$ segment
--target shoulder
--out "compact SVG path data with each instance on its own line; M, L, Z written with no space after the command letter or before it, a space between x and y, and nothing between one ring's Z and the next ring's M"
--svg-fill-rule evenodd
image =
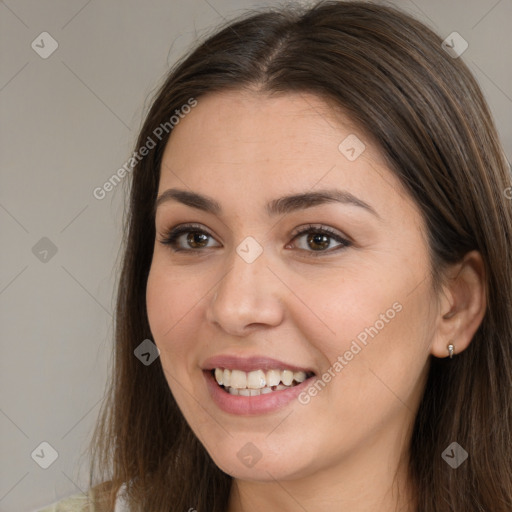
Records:
M69 496L54 503L44 508L37 511L38 512L99 512L100 508L96 505L98 502L100 493L106 493L110 490L107 483L106 485L105 483L88 490L88 494L80 493ZM115 512L125 512L128 508L123 496L121 495L126 485L123 484L116 494Z
M70 496L52 504L45 508L38 511L39 512L93 512L94 508L89 496L82 493Z

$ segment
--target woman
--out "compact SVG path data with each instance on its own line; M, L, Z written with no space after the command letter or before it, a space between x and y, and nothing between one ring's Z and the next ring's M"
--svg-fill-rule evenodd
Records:
M506 193L511 179L489 110L476 83L461 59L443 49L441 38L413 18L391 8L365 2L323 2L302 13L286 8L244 17L211 36L173 69L152 104L136 146L123 268L118 293L115 358L109 399L104 405L92 448L97 462L91 481L91 506L98 510L120 509L148 511L186 511L323 510L435 512L506 511L512 510L512 209Z

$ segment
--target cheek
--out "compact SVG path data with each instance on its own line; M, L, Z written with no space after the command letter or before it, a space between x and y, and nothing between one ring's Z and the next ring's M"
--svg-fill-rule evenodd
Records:
M168 264L162 256L156 254L151 265L146 288L146 300L147 312L151 330L156 342L158 340L162 341L175 337L174 334L179 331L181 326L198 308L206 292L201 285L201 281L188 272L183 272Z
M360 317L350 325L352 335L343 336L336 350L332 351L331 362L341 355L343 368L332 378L329 402L338 405L347 417L347 422L353 429L365 423L368 428L376 432L394 418L414 410L421 395L424 383L425 369L428 362L429 319L427 314L426 299L407 297L394 294L381 302L381 306L374 304L373 314L363 320ZM390 303L398 295L401 300ZM393 303L395 307L388 308Z
M189 339L195 335L192 330L194 325L193 318L200 306L200 300L204 293L198 286L196 280L194 286L190 286L188 277L179 277L180 273L170 268L157 257L153 262L149 273L146 291L147 314L153 339L160 351L162 364L165 371L173 375L184 374L189 365L188 356L193 347Z
M345 272L343 280L329 286L308 285L308 303L313 304L318 318L312 322L310 317L301 319L301 329L322 354L320 367L326 380L332 383L332 390L339 389L341 403L347 403L347 392L366 401L377 401L387 394L393 397L387 386L406 396L416 383L428 358L429 344L434 331L432 294L429 287L430 280L425 278L408 263L404 262L396 266L396 273L391 272L394 266L389 265L384 273L382 268L360 266L357 272Z
M322 352L329 357L330 363L349 349L352 341L358 339L362 344L369 335L367 329L378 323L379 330L384 330L399 314L400 305L396 304L402 297L401 286L396 283L380 283L377 275L360 267L359 272L345 271L342 278L331 279L329 283L306 283L304 292L311 307L311 314L307 318L302 316L302 328L311 334L310 340L317 340ZM380 316L384 314L385 324Z
M166 274L160 269L158 264L153 263L149 273L146 290L146 304L149 323L154 340L158 345L165 332L172 328L174 320L172 316L177 302L171 288L168 285Z
M191 340L195 338L193 330L195 323L193 318L200 296L197 290L197 286L187 286L182 278L178 279L179 273L168 267L165 262L156 256L153 261L148 278L146 290L146 297L147 313L153 339L160 352L160 360L164 374L170 389L180 408L186 417L192 417L198 413L189 402L188 394L184 389L190 390L192 386L191 380L192 370L194 365L192 355L195 348Z

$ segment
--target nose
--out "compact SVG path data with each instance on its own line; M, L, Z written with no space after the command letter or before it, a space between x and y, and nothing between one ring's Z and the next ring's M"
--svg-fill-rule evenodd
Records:
M256 328L265 328L278 326L284 319L284 300L282 295L286 289L282 283L276 276L276 270L270 269L269 260L264 252L252 262L247 262L234 250L228 268L218 284L215 291L211 296L206 312L207 320L221 328L225 332L234 336L243 336L248 334Z

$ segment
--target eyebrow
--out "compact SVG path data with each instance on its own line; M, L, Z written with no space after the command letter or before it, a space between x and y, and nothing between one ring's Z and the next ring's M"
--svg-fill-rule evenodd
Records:
M312 192L306 192L280 197L269 202L265 207L268 215L273 216L282 215L320 205L334 202L356 206L365 210L380 218L380 217L373 207L368 204L347 191L335 189L328 189ZM155 211L161 204L171 201L175 201L211 214L220 215L222 212L222 206L214 199L199 193L173 188L164 191L157 199L155 203Z

